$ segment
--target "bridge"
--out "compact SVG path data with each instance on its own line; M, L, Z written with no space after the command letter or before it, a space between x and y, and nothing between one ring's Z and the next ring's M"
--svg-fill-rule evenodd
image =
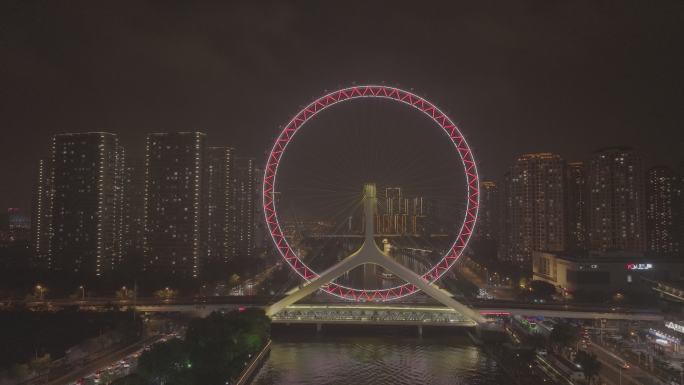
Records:
M327 286L338 277L360 265L369 263L378 265L419 289L429 296L445 306L459 318L471 320L472 325L486 325L489 321L477 312L455 300L450 294L427 281L405 266L396 261L379 249L374 238L375 225L374 221L377 202L376 185L368 182L364 187L364 215L365 219L364 242L358 250L323 272L317 277L291 292L284 298L266 308L266 314L273 319L281 317L289 317L290 311L288 307ZM327 313L339 315L341 310L337 310L337 313ZM324 314L323 309L318 312ZM314 314L310 311L306 314Z
M272 323L289 324L351 324L355 325L366 324L384 325L441 326L476 327L477 323L471 319L452 309L443 307L411 306L407 305L342 304L338 305L292 305L271 316Z
M364 324L368 323L385 324L431 324L445 326L488 326L491 322L487 315L509 315L538 316L579 319L621 319L647 321L659 321L663 319L662 314L637 312L614 308L607 312L605 308L595 308L584 309L569 305L555 305L544 308L526 308L508 304L497 307L489 307L490 303L482 303L483 308L473 308L460 303L448 292L427 281L380 250L375 243L373 230L377 198L374 184L365 184L364 191L365 233L363 245L356 251L312 280L290 292L287 296L266 308L266 313L277 323L343 323ZM392 273L418 288L430 297L446 307L441 308L411 305L387 304L327 304L293 305L297 302L325 287L336 278L355 267L365 263L373 263L381 266Z
M365 324L370 323L388 325L417 325L474 327L479 326L476 322L452 309L443 307L407 305L343 304L330 305L309 304L305 305L292 305L272 316L272 323L306 323L329 324ZM479 308L475 310L483 317L520 315L521 316L595 320L601 319L612 320L651 321L664 321L664 316L659 313L642 312L636 313L627 313L623 311L596 311L508 308Z
M453 237L449 234L414 234L408 233L404 234L394 233L376 233L374 236L384 238L393 238L416 237L443 238ZM304 235L304 238L319 239L348 239L346 238L354 239L365 238L365 235L361 234L320 234L308 233Z
M46 301L18 302L30 307L48 307L55 308L77 306L85 308L102 309L114 306L133 309L143 313L187 313L197 315L207 315L213 311L227 311L247 307L267 308L273 297L269 296L214 296L209 297L185 297L166 299L147 297L132 299L115 299L106 297L81 299L53 299ZM661 321L665 318L659 310L625 306L608 308L591 304L565 304L557 303L535 304L522 302L487 300L468 301L470 307L485 317L498 316L538 316L573 319L601 319L643 321ZM291 305L290 309L305 306L311 309L318 309L351 307L350 309L361 306L382 308L383 304L369 303L322 303L310 301L303 305ZM384 305L390 308L414 308L423 311L440 311L448 309L429 304L408 303L404 301ZM10 305L8 303L0 303L0 307Z

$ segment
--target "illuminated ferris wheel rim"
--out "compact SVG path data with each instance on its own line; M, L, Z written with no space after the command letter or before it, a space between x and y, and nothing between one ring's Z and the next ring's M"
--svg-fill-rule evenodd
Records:
M427 116L445 132L457 150L466 176L467 198L463 221L455 240L449 250L421 277L432 284L449 271L460 257L472 234L477 219L479 204L479 179L475 161L470 148L461 132L448 116L427 100L408 91L393 87L378 85L363 85L345 88L331 92L315 100L298 112L280 132L269 154L264 172L262 196L265 220L276 248L285 261L294 271L308 282L318 277L317 273L307 266L291 248L281 229L273 197L277 173L281 158L290 142L301 127L320 112L338 103L365 98L376 98L397 101L415 108ZM386 301L401 298L419 291L415 285L409 283L386 289L357 289L330 282L321 289L343 299L359 301Z

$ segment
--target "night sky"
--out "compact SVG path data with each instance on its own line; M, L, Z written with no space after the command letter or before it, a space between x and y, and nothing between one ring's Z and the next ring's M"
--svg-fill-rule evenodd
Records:
M447 111L468 137L485 178L498 179L515 156L524 152L555 151L569 160L586 159L592 151L603 146L628 144L637 147L646 157L648 165L662 163L675 166L684 160L684 126L682 119L684 96L684 2L680 0L636 1L488 1L440 2L419 1L355 2L225 2L201 6L197 2L147 1L44 1L6 0L0 4L0 129L2 133L0 156L0 207L30 207L30 195L38 158L47 155L50 138L53 133L104 130L119 133L128 152L140 155L147 132L203 130L213 145L233 145L240 154L263 158L279 126L285 124L300 106L327 90L356 83L382 83L413 89ZM393 115L390 107L386 119L370 117L365 122L380 120L385 127L400 127L406 120Z

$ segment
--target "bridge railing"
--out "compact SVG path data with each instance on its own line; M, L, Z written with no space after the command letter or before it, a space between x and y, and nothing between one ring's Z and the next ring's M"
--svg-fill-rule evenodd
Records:
M393 309L389 310L375 309L347 309L325 308L286 308L277 313L272 316L272 320L276 322L290 321L299 322L359 322L382 323L433 324L455 325L472 324L473 321L454 311L444 311L418 310L414 309L408 310Z

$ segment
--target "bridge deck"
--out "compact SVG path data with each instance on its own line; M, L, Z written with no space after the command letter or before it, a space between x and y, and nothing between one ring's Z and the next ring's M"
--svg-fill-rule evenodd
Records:
M413 325L436 326L469 327L476 327L477 323L452 309L443 307L369 305L360 304L356 305L292 305L278 312L272 316L272 323L298 324L367 324L390 325Z

